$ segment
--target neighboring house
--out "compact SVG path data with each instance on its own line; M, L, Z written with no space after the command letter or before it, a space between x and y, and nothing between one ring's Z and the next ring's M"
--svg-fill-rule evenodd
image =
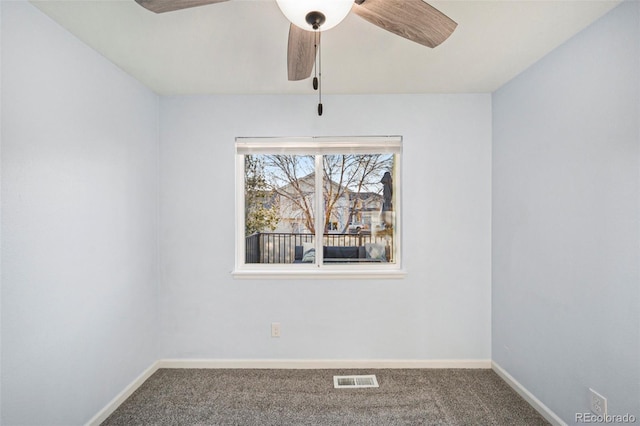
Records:
M353 208L351 214L351 218L347 231L352 232L359 228L366 231L371 231L380 225L380 213L382 208L383 200L382 196L380 194L372 192L362 192L358 193L350 192L350 203Z
M372 192L363 192L359 193L353 192L335 182L331 181L330 186L331 199L335 199L335 194L339 194L331 212L328 225L327 233L343 234L349 232L349 224L358 225L361 229L372 229L379 221L379 215L382 205L382 195ZM280 233L310 233L313 220L313 215L316 211L314 195L315 191L315 174L311 173L299 179L294 183L290 183L277 189L275 195L280 212L280 220L277 227L273 232Z

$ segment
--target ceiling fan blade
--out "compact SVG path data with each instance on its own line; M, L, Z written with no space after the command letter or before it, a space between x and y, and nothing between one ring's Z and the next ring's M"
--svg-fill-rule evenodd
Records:
M288 65L288 80L292 81L305 79L310 77L314 64L316 55L316 33L319 41L320 33L303 30L291 23L289 33L287 57Z
M138 4L147 9L156 13L161 13L183 9L217 3L226 1L228 0L135 0Z
M455 22L438 10L421 0L364 0L363 2L356 0L352 10L359 16L375 25L407 39L432 48L437 46L448 38L453 32L457 26Z

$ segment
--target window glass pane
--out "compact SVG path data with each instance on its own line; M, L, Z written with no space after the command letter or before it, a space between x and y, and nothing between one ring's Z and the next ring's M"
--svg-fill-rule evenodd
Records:
M358 154L323 155L322 159L323 185L323 263L328 264L352 264L394 263L395 215L393 199L396 156L392 154Z
M245 246L245 263L269 263L274 264L315 263L314 235L315 231L315 174L314 169L315 157L310 155L282 155L250 154L244 156Z

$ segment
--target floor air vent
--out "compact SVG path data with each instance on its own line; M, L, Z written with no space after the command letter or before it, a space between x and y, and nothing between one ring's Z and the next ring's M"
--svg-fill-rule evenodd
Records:
M353 375L351 376L334 376L334 388L366 388L379 387L377 380L375 375Z

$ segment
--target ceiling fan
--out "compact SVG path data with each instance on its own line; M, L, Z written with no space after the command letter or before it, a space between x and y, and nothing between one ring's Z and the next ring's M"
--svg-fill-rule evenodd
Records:
M279 6L290 21L288 48L288 80L301 80L310 77L316 55L314 32L324 31L338 24L350 11L379 27L405 38L431 48L438 46L452 34L457 25L454 21L422 0L296 0L277 0ZM155 13L162 13L199 6L223 2L228 0L135 0L138 4Z
M288 79L291 81L309 78L314 67L319 49L321 31L326 31L339 23L351 12L377 26L407 39L428 47L433 48L445 41L455 30L457 23L435 8L421 0L276 0L279 7L290 22L287 56L288 68ZM145 8L156 13L161 13L228 1L226 0L134 0ZM314 89L318 90L318 78L314 76ZM322 116L322 105L321 100L318 106L318 114Z

